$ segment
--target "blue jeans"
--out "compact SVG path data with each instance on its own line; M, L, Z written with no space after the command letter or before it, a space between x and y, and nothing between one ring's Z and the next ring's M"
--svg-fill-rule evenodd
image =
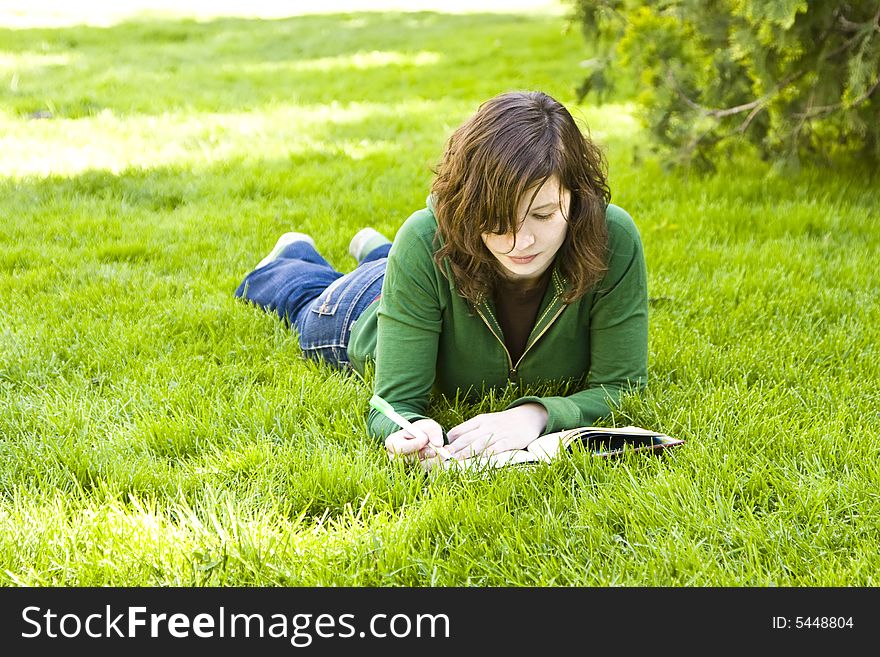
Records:
M298 332L299 343L304 355L315 360L322 360L341 369L350 369L347 349L353 323L361 314L381 293L390 244L383 245L368 253L359 263L356 269L348 274L337 272L308 242L298 241L287 246L276 260L248 274L236 290L235 296L250 301L268 312L274 312Z

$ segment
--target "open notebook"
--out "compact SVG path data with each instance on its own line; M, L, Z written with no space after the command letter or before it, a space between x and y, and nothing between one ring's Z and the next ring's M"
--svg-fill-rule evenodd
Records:
M667 435L634 426L627 426L622 428L599 427L582 427L544 435L536 439L524 449L506 451L486 456L480 455L467 459L443 461L439 459L431 459L432 463L425 463L428 470L439 467L444 469L457 468L469 469L498 468L512 465L551 461L564 451L579 445L599 457L610 457L620 455L627 451L636 452L658 452L667 448L683 444L685 440L673 438Z

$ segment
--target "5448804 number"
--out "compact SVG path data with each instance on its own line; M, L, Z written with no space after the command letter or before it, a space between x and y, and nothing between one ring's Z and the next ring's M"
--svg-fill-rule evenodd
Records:
M803 617L799 616L795 618L795 628L832 629L853 628L853 621L852 617L827 617L823 616L809 617Z

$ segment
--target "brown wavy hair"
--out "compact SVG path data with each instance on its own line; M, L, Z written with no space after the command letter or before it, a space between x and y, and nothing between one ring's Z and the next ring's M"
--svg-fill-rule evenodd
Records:
M562 273L571 285L562 299L567 304L583 296L607 271L607 232L605 213L610 197L606 171L607 165L601 150L579 130L572 116L564 106L544 92L505 92L484 102L473 116L457 129L449 139L443 156L436 168L431 191L442 245L433 256L440 271L448 275L442 261L448 261L455 284L461 295L475 305L487 298L502 275L501 265L482 242L481 233L514 234L520 221L517 215L519 201L528 190L534 188L534 195L546 180L555 175L563 188L571 192L570 207L563 210L568 224L566 237L557 255Z

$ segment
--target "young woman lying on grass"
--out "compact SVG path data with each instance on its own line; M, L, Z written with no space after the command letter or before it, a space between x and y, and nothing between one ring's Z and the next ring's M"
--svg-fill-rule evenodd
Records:
M432 391L466 398L509 385L577 381L577 392L566 396L521 397L499 412L482 413L448 430L448 449L457 459L524 447L541 434L587 425L608 414L626 389L638 390L646 386L648 318L646 271L640 236L629 214L611 203L601 151L580 132L570 114L559 102L540 92L510 92L490 99L450 137L425 205L404 222L393 243L370 227L356 233L348 249L360 265L346 276L336 271L317 252L312 237L301 233L284 233L269 255L242 282L235 294L279 315L297 329L303 354L363 374L368 359L375 363L374 391L429 437L418 439L373 409L368 418L369 433L384 440L389 455L434 458L434 446L444 443L444 427L425 415Z

